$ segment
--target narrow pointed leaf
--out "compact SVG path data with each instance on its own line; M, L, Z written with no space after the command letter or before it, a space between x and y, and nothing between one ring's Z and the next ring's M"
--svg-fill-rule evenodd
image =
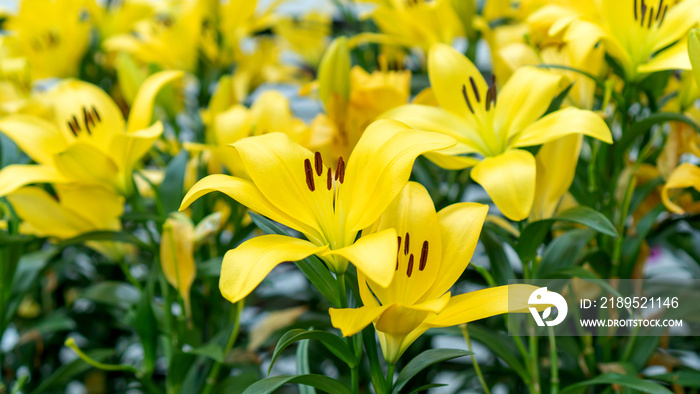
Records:
M298 341L308 339L318 340L330 351L349 366L353 367L357 365L359 361L352 351L348 347L346 343L339 337L329 332L318 330L293 329L284 334L280 339L273 353L268 373L270 372L276 360L280 355L282 351L292 344Z
M588 386L605 384L606 385L617 385L651 394L672 394L672 391L656 383L636 377L632 376L615 373L606 373L595 378L568 386L561 391L562 394L578 392L584 391L580 389Z
M472 352L455 349L431 349L423 352L409 362L400 372L396 381L392 392L395 394L399 393L409 382L416 375L432 365L456 358L473 354Z
M283 375L267 378L253 384L242 393L247 394L266 394L274 392L285 384L292 383L308 385L329 393L346 394L350 394L350 390L343 384L331 378L325 376L314 374L308 374L304 375Z

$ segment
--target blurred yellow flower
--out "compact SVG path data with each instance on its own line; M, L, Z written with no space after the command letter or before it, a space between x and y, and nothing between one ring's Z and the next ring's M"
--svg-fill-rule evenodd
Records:
M310 149L320 148L311 139L311 129L300 119L295 117L292 113L288 99L280 93L272 90L263 92L249 109L235 102L231 103L225 96L228 90L226 85L232 82L227 75L220 80L218 89L213 96L208 109L202 112L202 120L206 127L205 144L185 143L186 148L193 151L199 151L203 150L211 153L209 160L210 173L220 173L222 163L233 175L245 177L246 171L238 155L233 154L228 146L245 137L261 135L273 132L280 132L286 134L295 142Z
M319 69L318 82L318 94L324 105L326 113L316 116L311 125L312 135L320 141L327 139L330 144L329 151L334 160L341 156L348 157L367 126L375 120L383 113L391 109L407 103L410 96L410 87L411 75L410 71L388 71L386 64L382 64L380 69L369 74L359 66L351 67L347 42L343 36L333 42L327 51Z
M9 18L5 27L11 34L11 40L7 43L12 45L16 55L26 58L32 80L55 77L61 78L77 76L82 58L89 45L90 32L93 21L89 10L90 0L25 0L19 3L19 10L17 14Z
M570 107L545 114L551 102L561 89L563 76L532 67L524 67L517 70L498 94L494 80L488 85L475 66L464 56L450 47L442 44L437 44L430 51L428 68L432 89L441 108L414 104L400 107L385 113L383 117L396 119L418 128L437 132L455 137L458 141L457 145L446 150L431 153L426 156L444 168L457 169L475 166L471 174L472 178L483 187L504 215L513 220L523 220L529 215L534 199L536 179L536 161L530 152L518 148L538 145L572 134L585 134L611 144L612 136L605 122L593 112ZM484 158L466 157L461 154L477 154Z
M274 24L273 29L276 35L282 40L283 44L295 53L298 54L306 65L315 68L319 63L330 40L331 27L332 19L330 15L318 12L309 12L297 20L291 17L285 17L281 18Z
M123 212L124 200L122 196L100 186L88 185L74 185L54 184L53 187L57 195L57 199L41 188L32 186L25 186L13 191L6 196L16 213L23 221L22 232L62 240L68 239L89 232L101 230L112 230L117 231L121 229L121 223L119 218ZM124 255L124 245L117 242L105 241L87 241L86 245L113 260L119 260Z
M162 237L160 247L160 261L164 276L169 283L177 290L183 299L187 318L191 320L191 312L190 289L194 281L196 274L196 268L194 259L195 229L191 219L186 215L180 212L173 212L168 218L163 225Z
M690 195L674 189L680 189L693 188L696 192L700 192L700 167L689 163L683 163L675 169L662 189L662 199L665 206L671 211L679 214L700 212L700 202L694 201ZM675 196L680 201L674 202L673 200Z
M117 105L102 89L88 83L76 80L68 80L61 83L47 95L46 99L53 108L53 120L49 121L29 115L10 115L0 120L0 130L11 139L38 164L22 165L18 164L7 166L0 171L0 196L5 195L22 186L33 183L75 183L99 185L128 196L133 188L132 173L135 163L145 155L162 132L163 128L161 122L151 123L154 100L159 90L168 83L182 76L182 72L164 71L149 77L141 87L126 121Z
M625 0L596 2L592 0L584 1L569 0L558 4L553 4L543 7L534 18L545 16L557 15L560 19L551 26L550 33L557 34L564 31L564 41L576 47L576 51L582 56L600 41L607 52L621 67L627 79L636 80L646 73L670 69L689 69L686 37L690 28L697 24L699 19L697 11L700 6L700 1L695 0L647 2L646 0Z
M426 189L418 183L409 182L368 232L363 232L363 236L388 229L395 229L398 235L398 253L395 263L395 273L388 286L383 286L358 271L360 294L364 306L352 309L329 309L333 327L339 328L344 336L354 335L370 324L374 323L386 361L394 365L410 344L431 327L445 327L457 325L504 313L527 310L528 295L537 288L527 285L517 285L493 287L452 297L449 291L465 270L474 252L489 206L472 203L460 203L449 206L437 213ZM513 301L509 306L509 292L512 300L522 299L522 306L514 308ZM512 292L522 293L523 297L515 297Z
M415 130L399 122L384 120L373 123L364 134L347 162L340 158L334 171L325 164L321 154L312 152L294 143L286 134L274 133L242 139L233 144L241 158L252 180L222 175L211 175L199 181L186 195L181 206L181 210L206 193L219 190L256 212L304 234L308 241L281 235L264 235L245 242L225 255L222 268L220 289L225 298L232 302L237 302L249 294L275 266L286 261L298 261L316 253L334 273L343 275L350 260L362 273L381 285L386 286L393 275L396 252L396 234L391 228L355 241L358 232L372 224L381 214L408 180L415 158L425 152L448 147L455 143L452 138Z
M397 0L387 0L380 3L369 15L376 24L380 31L379 37L372 33L360 33L355 37L359 43L367 38L372 41L409 47L419 47L426 52L434 43L441 43L452 44L456 38L465 36L464 25L460 17L469 18L471 15L458 15L451 0L417 0L413 1Z

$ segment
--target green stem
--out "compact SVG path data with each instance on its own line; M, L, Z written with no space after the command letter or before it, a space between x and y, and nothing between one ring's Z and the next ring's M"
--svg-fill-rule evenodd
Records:
M541 393L540 380L539 376L538 353L538 337L534 333L534 327L531 327L531 332L529 337L530 353L530 359L532 379L531 392L537 394Z
M240 315L244 305L244 299L235 304L234 313L235 323L234 321L234 326L223 353L225 357L231 350L237 338L240 328ZM203 394L207 394L211 393L222 365L219 361L215 361L213 366L206 380L206 384L202 392Z
M550 379L551 389L550 387L551 394L557 394L559 390L558 362L558 356L556 346L556 342L552 326L548 326L548 331L550 346L551 377Z
M107 371L127 371L138 375L138 370L132 366L128 365L116 364L107 364L99 362L93 359L83 352L77 345L72 337L69 337L65 342L65 346L71 348L82 360L96 368Z
M393 388L393 384L395 368L395 364L388 363L387 368L387 373L386 378L387 388L387 392L391 392Z
M471 355L472 364L484 391L486 394L490 394L489 388L484 378L472 348L472 344L468 333L467 324L460 325L462 333L467 345L468 349L472 354Z
M346 308L347 306L347 298L345 282L345 275L344 273L342 274L337 274L338 290L340 298L340 307L342 308Z
M359 392L359 375L358 366L355 366L351 368L351 389L353 394L358 394Z

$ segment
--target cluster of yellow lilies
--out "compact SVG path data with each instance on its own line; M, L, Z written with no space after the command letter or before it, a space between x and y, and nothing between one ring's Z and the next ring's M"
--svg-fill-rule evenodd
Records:
M567 193L575 177L579 156L626 138L612 116L614 98L627 86L640 86L648 76L666 72L663 111L681 114L697 126L671 120L657 132L665 136L655 165L635 162L644 152L630 153L626 175L639 183L661 176L660 198L671 213L700 213L693 191L700 192L700 108L700 0L630 0L486 1L479 14L474 0L375 0L359 21L373 24L375 31L333 38L332 14L315 11L293 17L279 11L284 0L262 7L254 1L125 1L104 4L91 0L22 0L16 10L6 12L0 44L0 132L28 157L0 169L0 194L21 221L20 232L61 241L94 231L122 231L122 216L133 208L133 196L156 199L157 185L167 181L164 159L186 151L190 158L184 177L186 192L178 212L165 212L157 234L162 273L183 298L188 317L191 313L190 292L196 276L196 252L204 238L225 231L232 207L218 201L199 224L193 223L190 206L209 192L221 192L253 212L292 230L289 235L255 233L223 255L219 288L223 297L234 304L245 299L278 264L316 256L337 279L342 299L329 310L331 323L349 337L374 324L387 363L395 364L408 347L428 329L462 324L495 315L526 310L529 285L509 285L453 295L450 290L464 272L476 248L487 215L513 233L518 222L551 218L557 211L576 203ZM437 211L427 187L409 179L419 155L448 172L469 169L469 178L483 189L492 205L461 201ZM281 83L298 85L298 95L314 99L319 112L306 120L294 112L294 100L275 90L257 88ZM172 131L198 89L203 92L192 136ZM115 262L134 252L121 242L92 239L86 245ZM356 273L359 298L348 308L345 284L347 272ZM427 72L429 86L413 95L411 70ZM521 293L523 305L508 304Z

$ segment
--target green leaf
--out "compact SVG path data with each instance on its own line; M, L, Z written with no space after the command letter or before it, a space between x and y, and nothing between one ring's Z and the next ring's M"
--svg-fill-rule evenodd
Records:
M574 83L572 82L550 102L550 105L545 113L545 115L549 114L556 111L560 109L563 102L574 85Z
M672 392L666 388L656 383L633 376L614 373L606 373L592 379L574 384L565 388L560 392L563 394L574 392L580 392L582 388L589 386L603 384L614 384L651 394L672 394Z
M336 281L322 262L313 255L308 258L293 263L303 272L306 277L333 306L340 306L340 301L336 286ZM249 211L250 216L253 221L261 230L267 234L274 234L290 236L288 232L281 228L278 224L267 218Z
M306 339L314 339L320 341L330 351L349 366L353 367L358 365L359 361L355 355L348 347L346 343L339 337L327 331L315 330L294 329L287 332L280 338L274 351L268 373L269 374L276 360L284 349L298 341Z
M519 360L517 349L511 337L508 336L501 332L491 330L478 325L469 324L468 328L470 337L482 343L507 364L525 381L529 381L529 374L523 363Z
M462 357L473 354L474 353L468 351L455 349L430 349L423 352L410 361L400 372L396 381L392 392L396 394L400 392L412 378L425 369L435 364L443 362L452 359Z
M285 384L292 383L308 385L328 393L339 394L351 394L350 390L343 384L331 378L325 376L314 374L306 374L304 375L283 375L266 378L249 386L244 392L244 394L265 394L272 393Z
M74 330L77 326L76 322L70 317L69 317L65 311L58 311L44 317L35 325L31 329L39 332L43 336L45 336L57 332Z
M299 342L297 347L296 358L296 373L299 375L310 374L309 355L309 346L310 340L306 339ZM315 394L316 392L314 388L309 386L299 384L299 390L300 394Z
M673 113L662 112L652 114L645 118L631 125L625 132L625 133L618 143L617 141L615 145L616 151L625 152L637 138L647 133L653 125L671 121L684 123L692 127L696 132L700 133L700 127L691 119L679 113Z
M115 306L126 309L138 303L141 299L141 291L132 285L124 282L114 281L106 281L98 283L87 288L82 292L81 297L97 303Z
M158 327L151 302L152 298L152 290L150 286L146 288L144 296L139 300L136 308L136 312L133 316L133 320L130 322L134 329L138 335L144 351L144 369L148 373L154 370L157 355L158 339ZM155 275L155 270L151 275Z
M549 232L553 224L557 221L569 222L583 225L600 233L614 237L618 235L614 225L601 213L589 207L583 206L577 206L566 210L558 214L552 218L536 221L529 223L522 233L518 241L518 254L523 261L529 261L534 259L537 255L537 250L542 243Z
M202 346L185 351L185 353L190 354L204 356L212 359L220 363L224 362L224 356L222 348L218 343L214 342L210 342Z
M132 234L127 232L101 230L85 233L80 235L63 241L58 244L58 248L64 248L67 246L77 244L82 244L88 241L107 241L129 243L138 246L140 249L148 251L153 251L153 248Z
M448 384L444 384L434 383L432 384L427 384L411 390L409 394L416 394L424 392L427 392L429 389L448 386Z
M492 273L497 284L502 285L507 284L509 279L515 278L515 275L510 264L510 262L505 252L503 242L500 241L498 237L494 235L489 231L483 231L481 235L481 240L485 248L490 264Z
M178 211L184 195L184 183L185 171L188 160L188 154L187 150L182 150L179 154L174 157L168 164L165 170L164 178L159 188L158 194L160 198L164 217L171 212Z
M589 207L583 206L577 206L566 210L556 215L554 219L560 221L566 221L583 225L603 234L614 237L618 236L617 231L612 223L601 213Z
M656 375L646 376L646 378L679 385L686 388L700 388L700 372L692 370L682 370L674 372Z
M576 262L578 257L585 246L591 239L594 235L593 231L589 229L576 229L567 232L554 239L547 247L544 252L539 266L535 278L539 278L552 272L568 267L573 266Z
M377 348L377 341L375 331L372 324L362 330L362 336L366 353L370 364L370 376L372 385L377 393L387 393L387 382L386 382L379 359Z

